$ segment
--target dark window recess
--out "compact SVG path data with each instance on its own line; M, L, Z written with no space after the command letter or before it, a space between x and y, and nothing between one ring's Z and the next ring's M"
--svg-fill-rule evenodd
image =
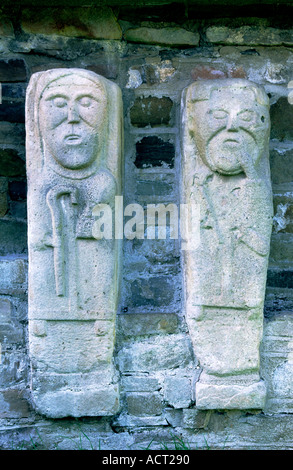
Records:
M134 163L137 168L142 168L163 166L166 165L170 168L174 168L175 151L174 144L165 141L155 136L147 136L149 137L144 137L141 141L136 143L136 159Z
M272 270L269 270L267 276L267 286L271 287L284 288L293 288L293 271L290 270L286 270L277 272Z

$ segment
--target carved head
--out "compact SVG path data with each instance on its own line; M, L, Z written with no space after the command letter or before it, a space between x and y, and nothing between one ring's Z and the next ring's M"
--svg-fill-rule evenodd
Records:
M63 76L49 83L43 92L40 100L39 117L40 131L45 146L57 163L63 167L73 170L77 170L85 168L92 164L96 159L98 154L102 128L105 120L105 113L107 100L105 90L102 84L80 74L76 73Z
M263 89L255 84L241 79L230 79L232 80L203 81L194 83L192 91L192 102L194 106L192 114L193 119L191 132L195 141L201 158L210 169L226 175L231 175L241 173L249 161L254 167L263 152L267 140L270 127L269 116L269 100Z

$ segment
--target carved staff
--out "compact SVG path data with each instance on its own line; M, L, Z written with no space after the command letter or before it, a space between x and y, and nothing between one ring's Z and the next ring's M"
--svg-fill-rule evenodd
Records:
M64 237L62 229L63 223L63 211L60 202L60 198L67 195L70 196L70 200L72 205L78 204L77 199L77 188L58 185L48 191L46 199L51 213L53 233L54 262L56 291L57 296L65 296L64 267Z

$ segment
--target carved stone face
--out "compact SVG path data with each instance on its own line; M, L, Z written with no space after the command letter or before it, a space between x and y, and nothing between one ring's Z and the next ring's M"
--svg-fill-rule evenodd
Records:
M106 95L103 87L86 78L78 76L78 83L72 83L72 76L70 75L52 82L47 86L42 95L40 102L40 127L41 133L45 146L58 164L67 169L76 170L85 168L91 165L96 159L98 154L101 138L101 130L106 117Z
M199 101L195 104L195 127L194 132L201 157L206 164L213 170L223 174L230 175L237 174L243 171L249 162L254 166L258 160L263 148L265 131L269 126L268 108L257 101L254 90L248 87L226 87L212 89L209 100Z

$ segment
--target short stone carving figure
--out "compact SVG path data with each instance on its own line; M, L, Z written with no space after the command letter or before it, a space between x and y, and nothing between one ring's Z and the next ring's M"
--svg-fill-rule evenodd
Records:
M272 222L272 198L268 157L270 124L269 117L269 100L263 89L254 83L239 79L194 82L183 93L183 180L182 191L184 202L198 204L200 211L200 244L195 250L186 250L184 259L186 295L186 310L187 320L195 351L203 370L196 388L197 406L204 408L260 408L264 407L265 385L259 378L259 346L262 335L263 307Z
M31 78L27 93L26 109L28 200L29 274L29 326L33 397L37 411L51 417L114 414L118 411L118 388L113 365L113 352L115 337L115 321L119 290L120 241L112 239L96 239L93 235L94 218L93 211L96 204L106 204L113 209L116 195L121 194L122 110L120 89L115 84L92 72L80 69L55 69L34 74Z

